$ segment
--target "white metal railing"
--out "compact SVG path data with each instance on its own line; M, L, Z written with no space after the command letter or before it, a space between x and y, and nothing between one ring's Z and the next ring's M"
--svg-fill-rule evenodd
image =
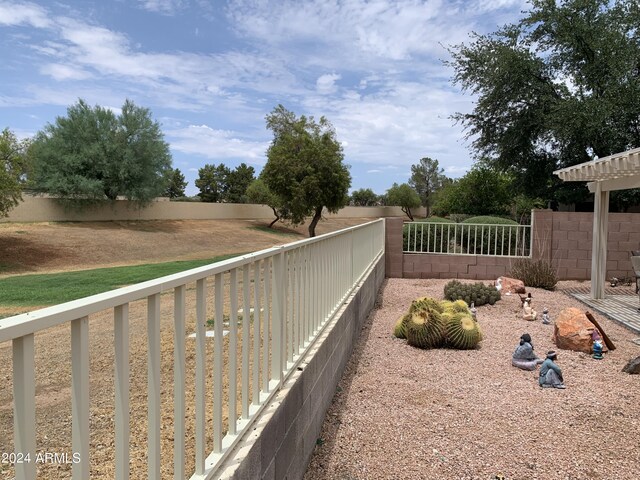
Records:
M167 478L166 469L173 470L173 478L212 479L221 462L266 405L347 298L384 252L384 220L378 220L363 225L226 260L221 262L36 311L0 320L0 343L11 341L13 358L14 450L16 454L30 455L32 461L15 464L15 478L36 479L37 425L34 333L62 324L71 324L71 372L72 451L80 461L73 464L72 477L77 480L89 478L91 465L90 416L89 317L98 312L113 310L114 374L114 475L117 480L129 479L131 474L130 444L133 440L130 428L130 377L145 374L131 370L130 331L133 310L140 310L137 300L146 302L147 362L147 475L149 479ZM187 382L186 335L191 326L195 331L195 375L192 410L195 420L193 448L186 448L185 439L189 440L185 427ZM162 331L170 327L175 329L168 343L173 345L173 399L162 396L161 367ZM168 429L160 412L167 400L174 405L169 414L173 419L173 455L161 449L161 429ZM213 345L208 344L206 333L209 290L213 287ZM213 401L206 389L212 379ZM162 313L161 303L173 306ZM228 331L223 331L225 316L228 320ZM207 450L207 438L212 448Z
M531 253L531 225L509 225L424 222L405 222L403 229L403 253L424 253L518 257L529 257Z

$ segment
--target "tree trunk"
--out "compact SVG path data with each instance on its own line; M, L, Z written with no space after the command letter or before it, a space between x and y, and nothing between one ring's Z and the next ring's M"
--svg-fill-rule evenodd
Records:
M321 218L322 210L323 206L318 206L315 211L314 216L308 228L310 238L311 237L315 237L315 230L316 226Z
M414 219L411 212L410 208L401 207L401 210L409 217L410 221L414 221Z
M275 208L272 208L274 214L276 218L269 224L269 228L272 228L273 226L280 218Z

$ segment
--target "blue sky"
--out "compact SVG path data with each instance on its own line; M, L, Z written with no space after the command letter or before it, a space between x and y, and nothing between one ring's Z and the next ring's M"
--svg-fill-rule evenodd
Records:
M425 155L438 160L449 177L461 177L473 162L462 128L449 118L455 111L470 112L474 99L450 84L451 72L441 61L449 57L445 47L467 41L470 32L489 33L506 23L516 21L527 6L525 0L417 0L395 1L369 0L98 0L21 2L0 0L0 129L8 127L21 137L30 136L61 115L79 98L117 111L127 98L151 110L171 148L174 166L182 171L189 182L186 194L196 194L197 169L208 163L223 163L232 168L244 161L260 172L272 134L265 128L265 116L279 103L299 115L326 116L336 128L338 140L343 144L346 164L351 165L352 189L369 188L381 194L395 182L406 182L412 165Z

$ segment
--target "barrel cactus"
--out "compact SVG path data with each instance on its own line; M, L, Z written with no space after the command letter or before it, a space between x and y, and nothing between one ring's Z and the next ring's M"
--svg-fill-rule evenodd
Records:
M406 314L399 318L394 327L394 336L401 339L406 339L406 328L409 321L411 317L411 314Z
M444 324L442 320L440 312L434 309L423 308L411 314L411 319L407 322L406 335L408 344L422 349L440 347L444 340Z
M439 301L433 298L429 297L422 297L413 301L409 309L409 313L414 313L421 310L431 310L436 311L441 314L444 310L444 309Z
M448 302L451 304L447 307L455 312L460 313L469 313L469 308L466 302L465 301L460 299L452 302Z
M482 339L482 334L479 325L469 313L459 313L461 312L451 313L444 314L445 324L446 338L448 346L458 349L474 349Z

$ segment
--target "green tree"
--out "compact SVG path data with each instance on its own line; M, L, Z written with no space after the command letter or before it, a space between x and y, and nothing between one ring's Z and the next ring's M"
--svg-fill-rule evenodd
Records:
M443 216L454 214L483 215L508 215L514 198L511 177L480 163L475 166L463 177L446 186L440 191L436 201L433 206L433 210L436 215Z
M251 203L266 205L272 209L275 219L269 224L269 228L272 228L273 226L281 217L282 202L277 195L270 191L265 182L260 177L250 184L246 191L246 196Z
M171 164L171 156L158 123L152 120L150 110L135 105L132 101L126 100L118 116L110 110L99 106L91 107L80 99L76 104L68 108L66 117L57 117L54 124L47 124L43 130L37 134L30 150L34 165L33 185L36 189L56 196L73 199L100 200L106 199L115 200L119 195L145 204L166 190L168 178L167 174Z
M406 183L399 185L395 182L386 192L386 205L400 206L402 211L408 216L412 222L414 219L411 210L420 207L421 203L418 193L410 186Z
M433 203L433 196L438 190L442 188L446 181L446 177L443 169L439 167L438 161L428 157L420 158L419 163L411 166L411 176L408 183L418 194L420 198L422 206L426 207L426 216L430 217L431 207Z
M227 178L230 171L222 162L220 165L208 164L198 170L198 177L195 181L195 186L201 191L197 194L203 202L222 202L226 196L228 188Z
M640 146L640 77L638 71L640 63L640 2L624 0L530 0L531 8L518 23L505 26L493 34L483 35L473 34L471 43L454 46L451 50L454 82L478 98L473 113L458 113L455 118L464 124L477 154L501 171L513 173L514 188L532 198L539 197L545 200L578 200L588 195L585 187L574 182L562 183L551 173L555 170Z
M255 172L254 168L243 163L229 172L226 177L226 189L223 200L230 203L246 203L247 198L246 193L248 187L255 179Z
M348 192L351 182L351 177L347 166L343 164L343 154L341 144L337 141L335 130L329 121L323 116L317 123L313 117L297 116L279 104L266 118L267 128L273 131L274 137L267 151L267 162L261 174L268 188L282 200L282 216L294 224L301 224L307 216L313 216L309 226L309 237L315 236L315 228L320 219L324 208L333 213L345 206L348 200Z
M6 217L10 209L16 206L21 199L21 195L29 163L27 154L30 141L28 140L19 141L15 135L6 127L0 134L0 161L3 167L0 171L0 217Z
M185 189L188 183L182 173L179 169L170 169L168 176L169 180L169 184L164 194L166 196L170 198L180 198L185 197Z
M373 206L378 205L379 197L372 189L368 188L364 189L365 188L353 191L350 198L350 202L355 206Z

